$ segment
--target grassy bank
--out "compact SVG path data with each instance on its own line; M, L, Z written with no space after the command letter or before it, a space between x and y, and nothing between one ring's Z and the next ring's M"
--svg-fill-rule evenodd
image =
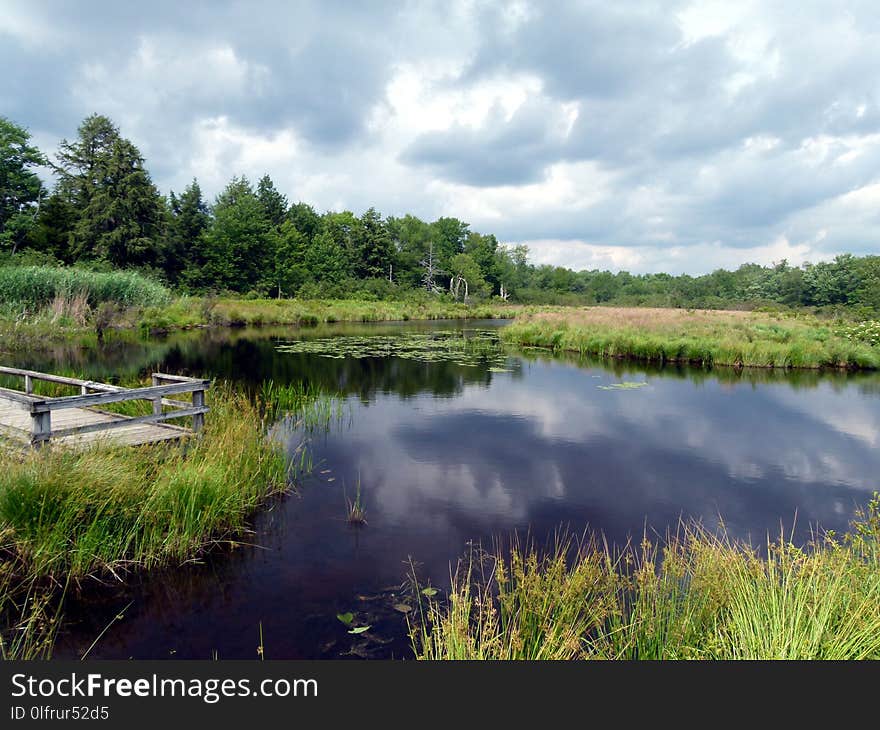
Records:
M4 656L47 656L51 651L51 635L58 621L50 606L59 606L59 596L90 578L120 580L127 571L185 563L219 542L234 540L247 532L249 516L272 495L287 489L290 477L284 454L265 437L264 408L222 386L209 393L210 412L202 438L189 441L185 447L156 445L133 448L98 447L78 453L51 448L6 461L0 476L0 551L3 557L0 575L0 611L6 628L0 648Z
M501 304L467 305L443 299L419 299L392 301L267 299L238 300L234 299L190 298L184 297L167 306L148 308L140 312L139 327L147 331L158 331L210 325L229 326L299 325L340 322L367 322L472 318L500 318L513 316L517 308Z
M744 367L805 368L836 367L877 369L880 365L880 349L869 342L847 336L849 331L841 324L807 315L788 315L733 311L595 307L522 314L515 323L501 332L501 337L509 343L571 351L597 356L630 358L658 362L683 362L705 366L720 365Z
M41 349L54 342L71 342L86 346L95 344L99 336L109 339L134 339L147 335L200 327L231 327L280 325L303 326L336 322L367 322L472 318L511 318L521 308L503 304L467 305L443 299L414 299L407 301L312 300L254 300L202 297L179 297L160 305L144 306L93 307L81 298L57 298L37 311L13 302L0 305L0 350Z
M646 541L639 546L613 552L594 539L578 545L561 539L547 551L515 544L511 551L498 549L487 555L474 554L459 566L448 601L442 603L421 593L421 620L413 634L414 650L420 659L880 659L880 503L876 498L865 514L860 514L851 532L839 541L830 536L800 550L783 539L769 545L763 558L750 547L691 527L660 545Z

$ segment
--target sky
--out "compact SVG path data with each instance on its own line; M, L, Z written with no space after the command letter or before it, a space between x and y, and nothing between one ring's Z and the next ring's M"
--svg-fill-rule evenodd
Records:
M506 243L529 245L532 261L574 268L697 274L752 263L823 261L843 252L880 254L880 4L873 0L729 2L660 0L594 1L259 2L154 0L147 3L0 0L0 114L28 128L39 147L52 154L89 113L105 114L139 147L161 192L180 191L195 177L211 199L237 174L256 180L267 172L282 192L322 210L375 208L385 215L454 216Z

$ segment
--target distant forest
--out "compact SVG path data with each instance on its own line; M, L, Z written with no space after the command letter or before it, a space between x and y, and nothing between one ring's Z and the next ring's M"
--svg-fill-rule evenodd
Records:
M472 231L467 223L449 216L428 223L412 215L384 217L372 207L359 217L349 211L319 212L306 202L291 203L266 174L255 185L245 177L234 177L212 203L205 200L196 179L181 192L162 196L153 183L138 148L106 116L92 115L83 121L74 140L63 140L52 159L31 144L28 130L0 116L0 263L76 264L101 269L132 269L147 273L185 293L227 292L260 297L339 297L394 298L422 290L471 302L496 297L527 303L615 304L714 307L771 304L818 307L839 305L880 312L880 256L839 256L832 262L791 266L785 260L770 267L747 263L733 271L720 270L701 276L573 271L563 267L531 264L527 246L502 246L494 235ZM34 169L51 166L58 182L48 191Z

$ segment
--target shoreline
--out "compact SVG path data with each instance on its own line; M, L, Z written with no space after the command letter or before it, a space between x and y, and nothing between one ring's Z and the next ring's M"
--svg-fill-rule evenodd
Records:
M603 358L663 364L669 363L704 368L726 367L730 369L875 371L880 368L880 348L848 339L839 332L840 325L797 313L778 315L730 310L686 310L670 309L595 307L564 311L526 313L501 332L502 340L513 345L571 352Z

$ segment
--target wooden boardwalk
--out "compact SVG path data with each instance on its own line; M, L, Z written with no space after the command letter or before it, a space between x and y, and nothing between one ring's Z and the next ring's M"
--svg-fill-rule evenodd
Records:
M38 448L49 442L71 448L86 448L98 443L120 446L131 446L178 439L201 430L207 409L203 396L211 381L157 373L152 376L153 386L141 388L126 388L14 368L0 367L0 374L24 378L24 390L0 388L0 445L15 448ZM99 406L138 400L151 401L153 414L141 416L127 416L102 410ZM51 397L33 394L34 381L45 381L75 388L80 391L78 395ZM192 419L192 428L171 424L166 421L186 417ZM192 401L173 400L169 396L192 392Z

